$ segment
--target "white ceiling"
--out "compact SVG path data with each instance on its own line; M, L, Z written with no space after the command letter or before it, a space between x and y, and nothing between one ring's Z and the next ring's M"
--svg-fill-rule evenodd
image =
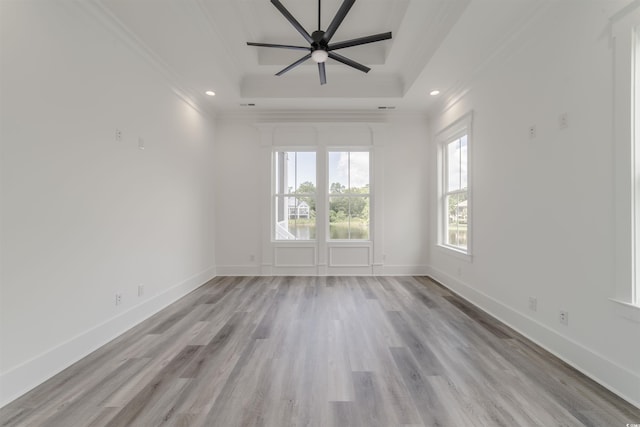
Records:
M202 109L214 112L242 110L376 110L381 106L392 106L398 111L426 111L435 104L449 101L459 95L488 60L509 46L509 41L517 36L547 0L357 0L333 38L334 42L390 31L393 39L366 45L342 49L340 53L373 69L366 74L329 59L326 66L327 84L320 86L317 66L311 60L277 78L274 74L303 56L306 52L247 46L246 41L307 46L306 41L268 0L98 0L98 9L128 41L167 76L174 88ZM317 29L317 0L280 0L309 33ZM322 26L325 30L343 0L322 0ZM442 92L438 97L428 96L433 88ZM215 98L204 95L206 90L216 91Z

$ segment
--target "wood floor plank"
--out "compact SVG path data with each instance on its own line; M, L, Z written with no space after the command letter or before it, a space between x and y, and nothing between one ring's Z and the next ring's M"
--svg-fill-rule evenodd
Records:
M373 372L352 372L355 395L356 409L360 425L367 426L382 426L391 425L387 413L389 412L386 406L380 386L379 381Z
M640 422L640 411L439 284L425 277L217 277L0 410L0 426L84 427L129 426L228 427L243 426L278 427L356 427L509 426L614 426Z
M394 360L401 372L402 377L417 408L425 425L436 426L454 426L450 414L445 409L428 380L428 375L423 374L419 366L416 362L411 353L407 348L401 347L391 349Z
M146 412L151 413L153 409L157 406L158 401L165 398L164 394L169 393L179 379L179 375L199 351L201 346L185 346L182 351L175 356L152 380L133 397L129 401L107 425L109 427L113 427L125 425L132 425L144 422L141 416Z

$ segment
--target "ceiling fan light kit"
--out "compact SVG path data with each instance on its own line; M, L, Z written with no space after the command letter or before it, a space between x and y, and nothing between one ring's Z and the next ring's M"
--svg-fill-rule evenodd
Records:
M312 52L311 57L312 55L312 60L317 63L324 63L328 58L328 52L325 50L321 49L317 49Z
M310 35L282 4L279 0L271 0L271 2L304 38L311 46L309 47L277 44L246 42L251 46L300 50L305 50L309 53L277 73L277 77L296 67L311 58L318 66L321 86L326 84L326 77L325 62L329 58L366 73L371 69L334 52L336 50L391 39L393 34L389 32L348 40L341 42L330 44L331 39L355 2L355 0L344 0L338 11L325 31L321 31L321 0L318 0L318 29Z

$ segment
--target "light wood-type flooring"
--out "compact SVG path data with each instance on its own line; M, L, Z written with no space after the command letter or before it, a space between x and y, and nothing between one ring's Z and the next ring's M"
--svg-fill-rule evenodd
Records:
M216 278L0 410L1 426L106 426L258 426L269 427L312 426L322 427L433 426L620 426L640 422L640 411L443 287L424 277L226 277Z

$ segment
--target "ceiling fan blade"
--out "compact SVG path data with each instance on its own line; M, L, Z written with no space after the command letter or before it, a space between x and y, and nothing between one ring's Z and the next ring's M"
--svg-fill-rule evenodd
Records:
M282 4L279 0L271 0L271 2L281 13L294 27L311 45L314 41L307 31L301 25Z
M277 76L279 76L283 74L301 64L312 57L310 53L306 55L297 61L275 74Z
M343 56L332 52L328 52L329 58L330 58L349 66L364 72L367 73L370 71L370 68L363 65Z
M318 64L320 81L321 86L322 85L326 84L326 74L325 63L323 62L319 63Z
M344 1L330 24L324 34L323 40L328 43L331 39L351 8L355 2L355 0L344 0Z
M247 42L247 45L252 46L266 47L273 48L280 48L298 50L304 50L309 51L310 49L309 47L295 46L289 45L273 44L265 43L261 43Z
M328 46L328 50L334 50L339 49L371 43L386 40L392 38L392 32L387 32L374 35L358 38L336 43L332 44Z

